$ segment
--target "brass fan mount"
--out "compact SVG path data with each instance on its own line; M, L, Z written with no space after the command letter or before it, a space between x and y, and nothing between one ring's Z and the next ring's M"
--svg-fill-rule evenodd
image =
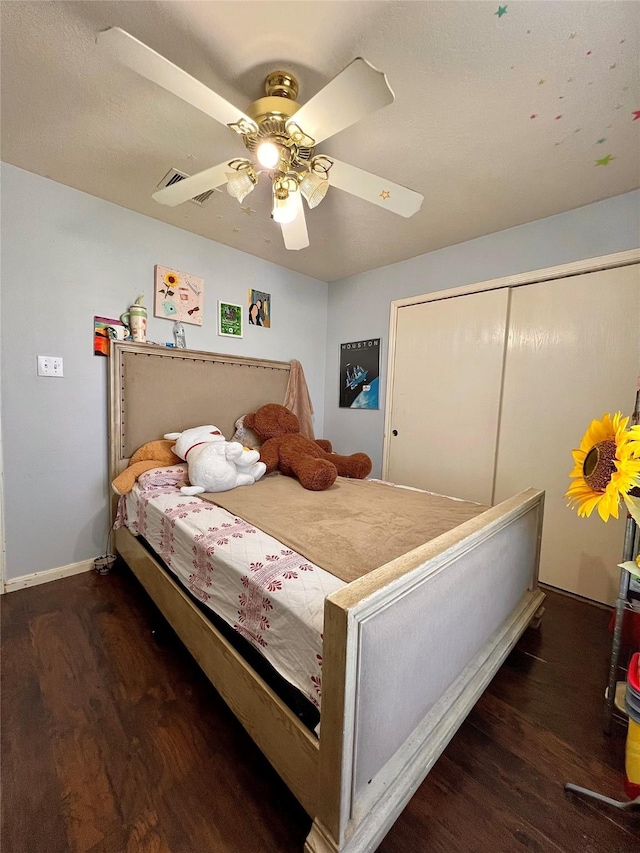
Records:
M277 70L272 72L266 77L264 86L266 95L252 103L246 112L258 125L269 118L277 118L285 121L293 116L300 106L295 100L298 93L298 83L294 76L286 72Z
M314 141L302 133L292 134L286 127L287 122L302 106L295 101L299 90L297 79L288 72L277 70L267 75L264 86L266 95L252 103L245 113L258 125L258 133L243 133L245 146L254 154L261 143L268 140L287 150L290 157L286 158L290 166L304 167L313 157Z

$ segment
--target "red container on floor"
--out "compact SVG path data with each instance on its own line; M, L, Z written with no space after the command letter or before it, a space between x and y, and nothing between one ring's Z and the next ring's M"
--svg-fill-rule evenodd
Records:
M627 694L625 703L629 718L629 726L627 735L625 755L625 792L630 799L640 798L640 653L635 653L631 660L627 675Z

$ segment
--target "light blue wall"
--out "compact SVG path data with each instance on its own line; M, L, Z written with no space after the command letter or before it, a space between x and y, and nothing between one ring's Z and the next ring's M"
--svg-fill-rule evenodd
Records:
M106 359L92 355L93 314L118 316L141 291L151 304L153 264L161 263L205 277L206 319L203 328L187 327L188 344L194 348L286 360L301 359L316 410L316 434L331 438L340 452L367 451L374 461L374 475L380 475L390 300L523 272L637 247L640 242L640 193L635 192L329 284L290 271L11 166L2 165L2 278L1 283L2 419L5 477L5 516L8 579L66 565L103 554L108 525ZM380 411L341 410L337 407L339 343L376 336L383 338ZM274 313L272 329L246 328L243 340L217 337L212 306L219 297L244 304L249 286L272 293ZM61 380L36 377L36 354L63 355L65 375ZM150 318L149 339L171 340L171 323Z
M334 282L329 285L329 297L325 407L325 434L342 454L363 450L371 456L374 463L373 476L380 476L381 469L390 302L396 299L452 288L635 248L640 245L640 193L635 191L562 214L517 227ZM339 345L344 342L382 337L380 393L380 410L351 410L338 408Z
M327 284L216 243L11 166L2 165L2 429L5 475L5 517L7 556L7 579L62 566L104 554L108 528L107 445L107 358L93 355L93 315L118 317L139 294L145 292L147 306L152 304L153 267L158 262L205 278L205 320L202 328L187 326L187 345L196 349L302 362L315 408L318 434L322 433L326 328ZM272 329L246 327L241 341L216 335L215 308L218 297L245 305L249 286L272 293ZM36 375L36 354L56 355L64 357L64 379L42 378ZM149 318L148 338L157 341L172 341L172 325L165 320Z

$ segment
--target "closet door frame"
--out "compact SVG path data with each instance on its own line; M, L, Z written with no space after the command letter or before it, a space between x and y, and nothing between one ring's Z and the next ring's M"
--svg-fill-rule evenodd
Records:
M511 288L603 270L640 263L640 248L598 257L592 258L520 274L400 299L391 302L387 367L387 386L384 427L382 477L387 480L390 459L395 363L396 337L398 310L404 307L466 295L499 288Z

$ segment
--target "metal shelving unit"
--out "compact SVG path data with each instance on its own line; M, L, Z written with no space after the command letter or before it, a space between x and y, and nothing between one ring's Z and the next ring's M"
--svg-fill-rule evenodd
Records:
M629 595L631 576L628 571L621 569L618 593L616 604L608 687L606 692L604 728L605 734L610 734L612 722L616 712L615 697L620 672L626 672L626 668L620 666L620 657L622 646L623 625L625 612L631 609ZM623 562L633 560L638 553L639 530L634 520L629 516L626 522L623 552Z
M617 709L615 704L619 675L624 672L624 681L626 685L626 667L621 666L620 658L622 648L624 613L632 609L629 594L632 577L628 571L621 569L617 600L616 604L608 687L606 693L604 721L603 730L610 735L613 719L627 720L621 713L616 713ZM614 800L599 793L567 782L564 790L594 799L623 810L640 810L640 797L628 802ZM633 519L627 514L623 547L622 562L633 560L640 551L640 529ZM640 388L637 392L634 410L631 420L632 425L640 424Z
M624 671L626 681L626 668L620 666L620 657L622 646L623 626L625 611L631 610L629 591L632 577L626 570L621 569L618 596L616 602L614 628L610 663L608 688L606 694L604 728L605 734L610 734L612 722L615 715L615 696L620 672ZM626 521L622 561L631 561L637 556L640 546L640 530L634 520L628 515ZM631 424L636 425L640 423L640 388L636 394L634 410L631 419Z

